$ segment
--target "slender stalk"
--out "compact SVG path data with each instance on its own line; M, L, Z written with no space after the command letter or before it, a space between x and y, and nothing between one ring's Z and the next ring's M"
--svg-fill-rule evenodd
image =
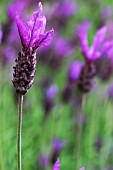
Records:
M22 166L21 153L21 140L22 126L22 109L23 101L23 97L24 96L20 95L18 97L18 142L17 140L18 144L17 143L18 151L18 170L22 170Z
M81 103L79 112L78 117L79 115L78 120L78 129L77 144L77 170L80 168L81 158L81 143L82 139L81 141L82 135L82 131L83 117L83 113L84 101L85 99L83 94L81 97Z

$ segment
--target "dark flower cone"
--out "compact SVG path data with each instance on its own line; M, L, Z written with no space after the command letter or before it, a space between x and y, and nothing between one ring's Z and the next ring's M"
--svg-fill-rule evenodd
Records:
M96 69L94 64L92 63L85 63L81 71L80 76L78 80L78 88L82 93L86 93L90 91L92 89L94 82L94 78L96 74Z
M19 52L18 57L15 61L17 66L13 67L14 71L13 75L13 79L12 81L14 86L16 90L16 93L21 95L25 95L25 94L32 85L34 82L34 75L36 68L36 54L31 48L29 49L22 49L22 52Z

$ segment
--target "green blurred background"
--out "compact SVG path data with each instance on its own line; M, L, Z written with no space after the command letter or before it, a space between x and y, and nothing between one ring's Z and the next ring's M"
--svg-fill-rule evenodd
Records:
M40 85L42 78L47 75L52 76L53 74L52 70L48 68L48 67L37 62L37 70L35 76L35 83L26 95L24 99L23 114L22 146L22 162L23 170L39 170L38 159L39 155L43 154L48 155L51 151L51 144L54 137L56 137L67 142L66 146L62 150L59 155L60 160L61 164L61 170L75 170L77 163L77 145L76 141L77 135L77 131L73 117L73 110L72 105L63 103L61 101L61 94L67 80L67 66L69 62L73 59L82 59L80 49L77 49L74 54L64 59L62 67L55 74L53 78L53 83L58 85L59 89L59 93L55 99L55 105L50 114L46 120L44 118L44 111L42 102L44 97L43 94L44 94L43 90ZM106 95L108 85L112 82L112 77L109 82L104 83L99 80L96 81L96 90L86 96L84 108L84 112L87 117L87 122L83 128L82 136L81 140L82 142L81 146L80 163L80 167L84 167L88 170L100 170L113 169L113 106L112 101L109 101ZM18 108L16 99L18 98L14 96L14 91L13 86L11 81L12 77L12 69L14 62L14 60L3 67L0 67L0 115L0 170L17 170L17 130ZM81 21L87 18L92 21L92 26L90 30L89 37L90 42L92 42L92 39L98 27L98 17L100 14L100 10L108 5L113 6L113 0L102 0L98 2L91 0L76 0L79 6L79 10L76 15L69 19L67 27L62 31L62 35L68 37L72 35L73 31L77 25ZM5 22L7 18L6 11L7 4L11 2L8 0L0 0L0 15L1 25ZM99 152L95 144L98 139L102 140L101 148ZM47 168L47 170L51 169L52 165L51 162ZM46 5L45 1L42 5Z

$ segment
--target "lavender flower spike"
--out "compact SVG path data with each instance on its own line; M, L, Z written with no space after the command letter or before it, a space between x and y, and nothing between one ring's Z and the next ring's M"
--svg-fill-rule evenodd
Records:
M53 167L52 170L60 170L60 162L59 158L58 158Z
M12 68L14 68L13 81L12 81L17 93L21 95L24 95L32 85L34 82L34 76L36 68L36 53L35 51L39 46L44 45L48 45L54 33L54 30L51 30L45 34L44 34L46 23L46 18L43 14L42 6L41 2L39 2L38 7L38 11L34 13L31 19L27 22L26 27L23 22L19 17L17 14L16 19L16 21L18 29L19 34L23 48L22 47L22 52L19 52L18 57L15 61L16 62L16 66Z
M107 50L108 48L109 50L109 46L107 42L107 48L105 48L106 46L106 41L105 43L104 40L105 36L107 29L107 28L108 27L104 26L100 28L97 32L94 38L92 46L89 49L88 45L88 41L87 36L88 28L86 29L83 28L85 27L81 27L79 31L79 35L80 43L82 51L83 54L87 62L88 61L93 61L100 57L105 51L106 50L104 50L103 50L103 46L105 46L104 48L105 49Z
M19 34L23 48L28 48L32 47L33 50L36 50L39 46L43 45L47 45L49 44L54 33L54 30L53 29L48 32L45 34L44 34L46 23L46 17L44 16L41 2L39 2L38 7L38 11L34 13L31 19L27 22L26 27L23 22L19 17L20 16L16 15L16 21L18 29Z

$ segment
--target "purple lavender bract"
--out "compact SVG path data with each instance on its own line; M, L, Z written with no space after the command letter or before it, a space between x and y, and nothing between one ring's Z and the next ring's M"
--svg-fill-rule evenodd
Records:
M79 35L80 43L83 55L86 61L87 62L91 62L95 61L95 60L103 55L113 44L113 42L111 41L105 41L105 36L107 29L107 27L105 26L102 27L97 31L95 36L94 37L92 46L89 49L88 44L87 34L89 27L84 27L84 22L79 28Z
M60 170L60 163L59 158L58 158L53 167L52 170Z
M24 48L28 48L32 47L33 50L36 50L39 46L43 45L47 45L49 44L54 33L54 30L53 29L48 32L45 34L44 34L46 23L46 18L43 14L42 7L42 5L40 1L38 5L39 8L37 12L34 12L33 16L32 16L31 20L28 21L26 25L26 27L24 24L21 19L20 19L18 15L16 17L16 21L18 29L19 34L21 41L22 45Z
M17 63L15 67L14 68L13 80L12 81L17 93L21 95L24 95L34 82L34 75L36 68L36 53L35 51L39 46L44 45L48 45L54 33L54 31L53 29L48 32L45 34L44 34L46 23L46 18L43 14L42 6L41 2L39 2L38 7L38 11L34 13L31 19L27 23L25 28L24 24L17 14L16 19L16 21L20 38L21 39L21 43L23 47L22 50L22 52L19 52L18 57L15 61Z

